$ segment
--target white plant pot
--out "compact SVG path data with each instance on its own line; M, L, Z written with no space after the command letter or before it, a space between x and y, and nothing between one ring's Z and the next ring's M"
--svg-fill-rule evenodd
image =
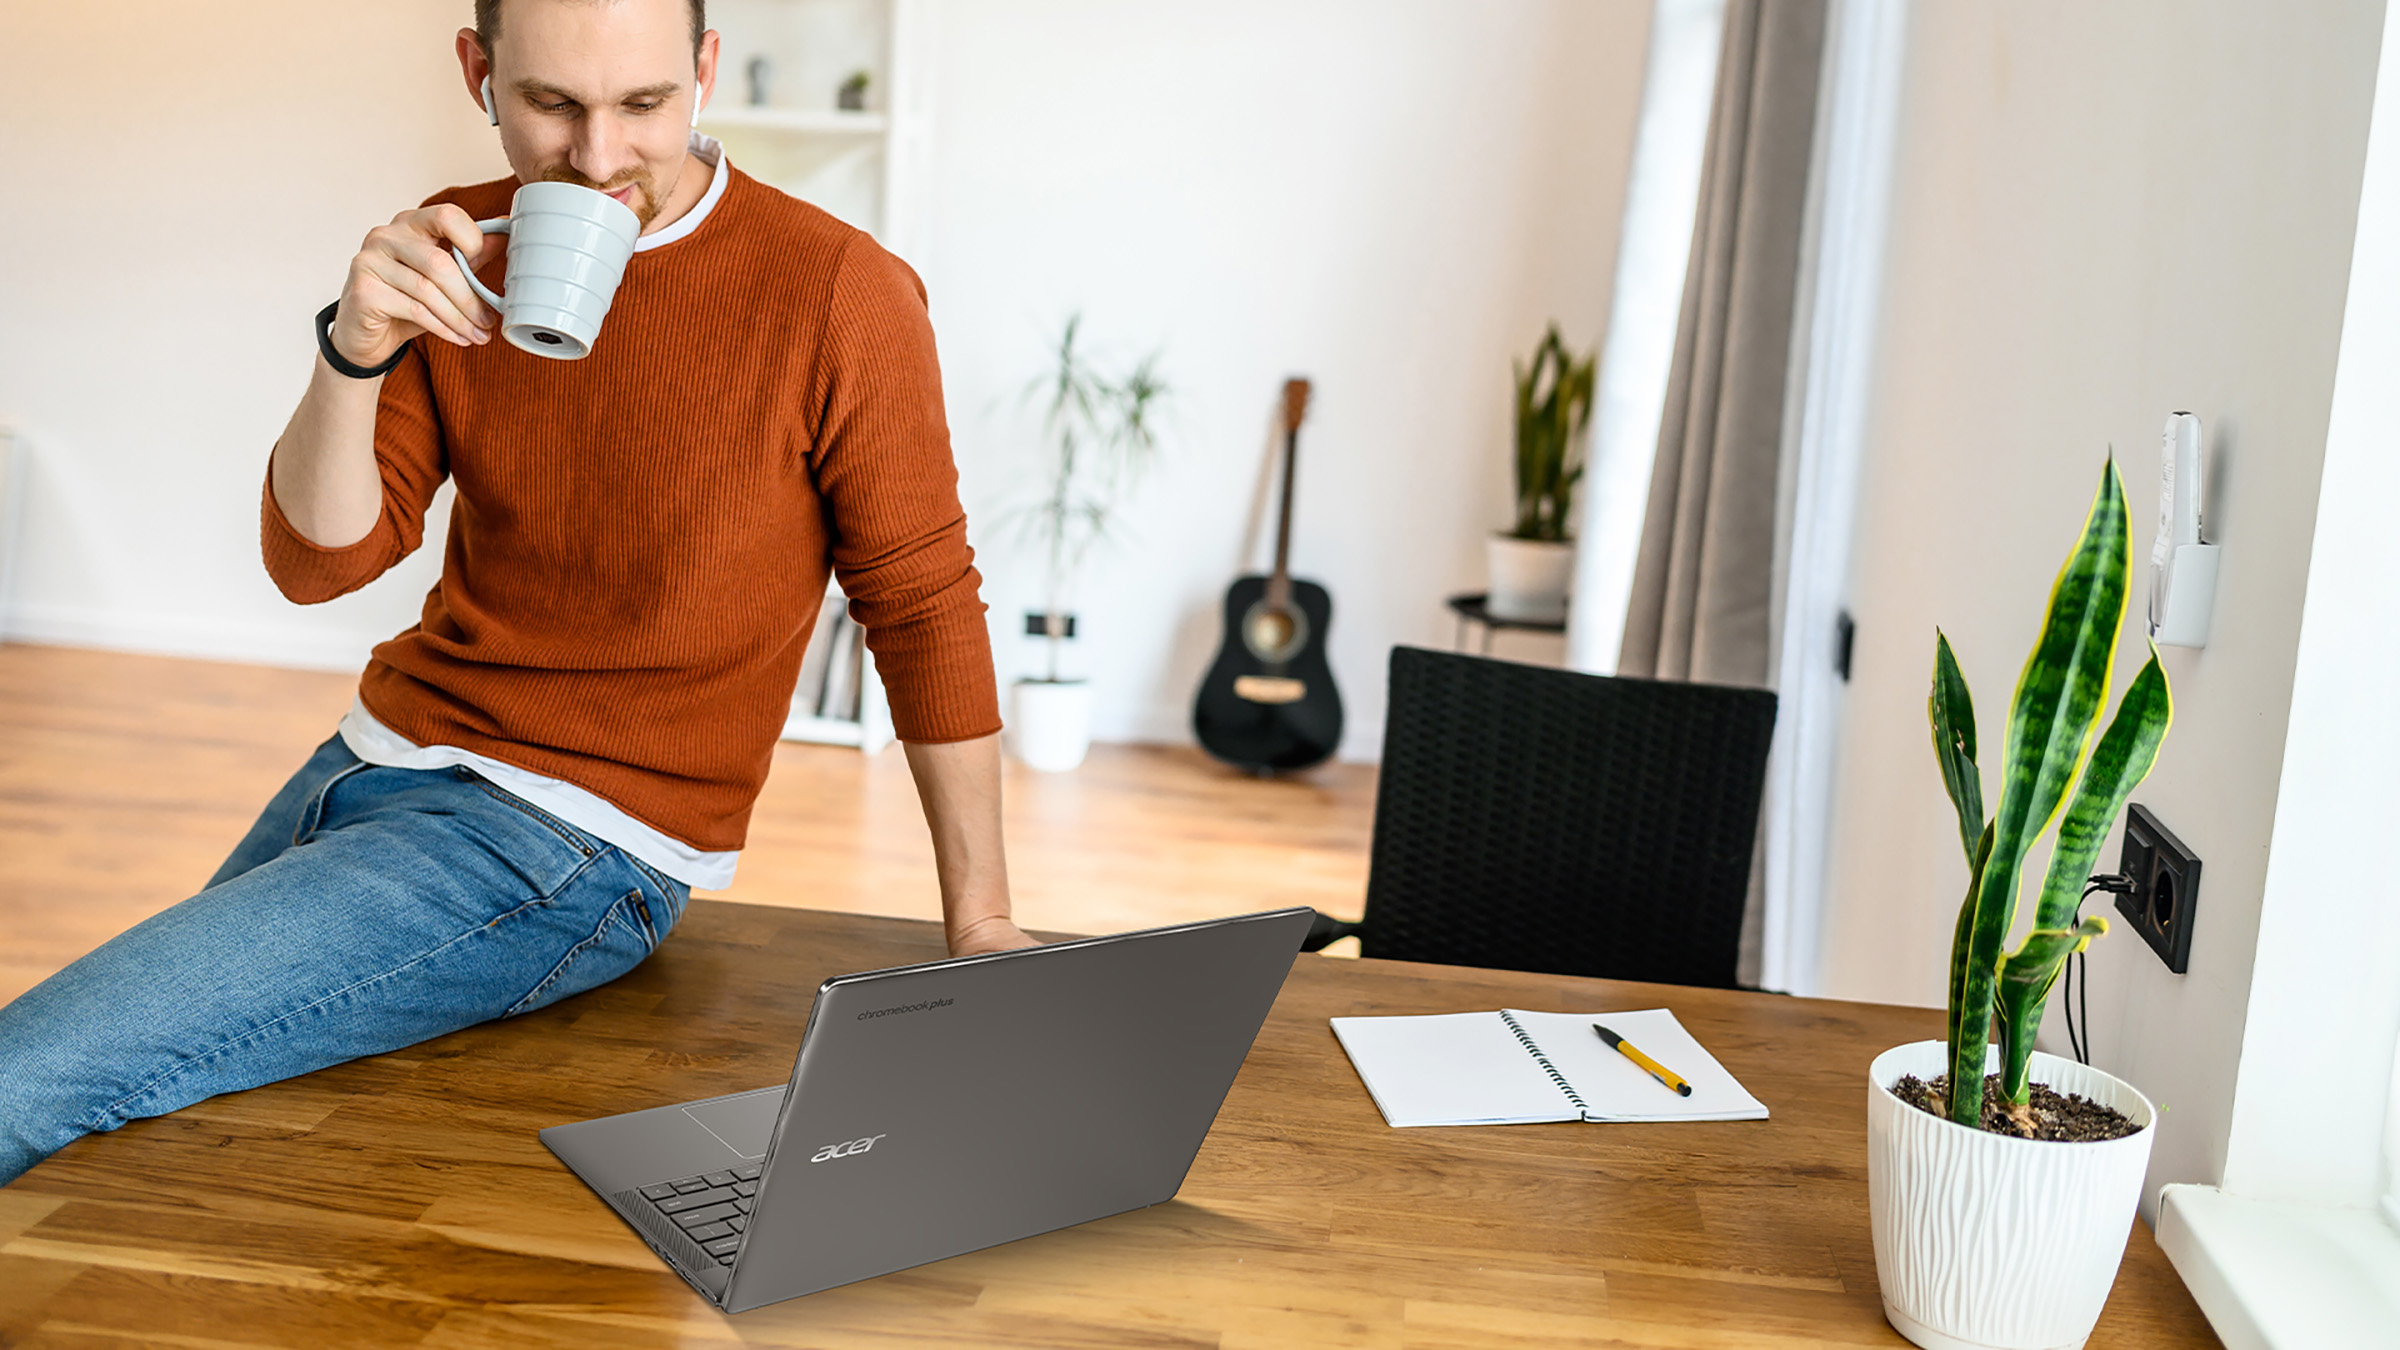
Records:
M2140 1092L2107 1073L2037 1051L2032 1057L2032 1080L2115 1108L2142 1127L2123 1139L2093 1143L2036 1141L1971 1129L1905 1104L1887 1089L1907 1073L1928 1081L1947 1071L1945 1044L1937 1040L1901 1045L1881 1054L1869 1068L1869 1169L1873 1243L1887 1320L1908 1340L1929 1350L2072 1350L2083 1345L2101 1313L2126 1248L2155 1133L2156 1110ZM1987 1073L1997 1070L1997 1046L1987 1050Z
M1487 538L1487 611L1493 618L1526 622L1560 622L1565 619L1574 552L1571 542L1530 541L1495 535Z
M1048 772L1072 771L1084 760L1090 744L1091 688L1085 681L1022 680L1012 686L1012 706L1007 728L1009 746L1015 757L1033 769Z

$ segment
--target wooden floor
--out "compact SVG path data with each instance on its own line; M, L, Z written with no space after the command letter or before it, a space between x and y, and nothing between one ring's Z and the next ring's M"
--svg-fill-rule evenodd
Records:
M16 644L0 646L0 1004L102 942L191 893L214 870L276 788L330 732L350 702L355 677L343 675ZM1006 786L1007 835L1018 916L1026 928L1100 933L1295 903L1355 918L1363 895L1375 776L1372 768L1332 765L1292 779L1261 780L1228 771L1191 749L1100 746L1075 774L1042 775L1012 764ZM915 918L940 916L930 846L903 755L788 744L779 747L729 900Z

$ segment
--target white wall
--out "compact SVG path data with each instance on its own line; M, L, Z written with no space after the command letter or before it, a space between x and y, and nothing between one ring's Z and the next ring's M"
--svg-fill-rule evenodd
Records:
M1225 585L1272 542L1248 552L1273 400L1286 373L1312 375L1319 394L1304 441L1295 564L1334 593L1334 665L1350 704L1349 752L1372 754L1380 739L1383 651L1395 641L1449 642L1444 594L1481 585L1481 534L1506 522L1509 363L1554 315L1579 349L1600 340L1649 11L1643 0L1119 4L1104 0L941 0L932 7L934 128L917 256L932 293L965 492L986 566L1003 679L1031 666L1017 629L1039 580L984 527L1031 467L1031 424L1013 402L1064 314L1081 307L1089 334L1126 358L1158 345L1183 399L1170 455L1131 509L1134 548L1104 562L1082 608L1103 738L1185 738L1190 697L1217 642L1215 608ZM0 122L0 175L55 206L0 216L0 418L22 426L32 457L22 562L0 631L49 639L344 667L414 617L438 550L322 611L285 605L256 558L256 501L266 453L306 380L314 314L365 230L441 186L506 172L489 132L458 88L449 37L470 15L466 0L413 0L329 8L282 0L201 9L155 0L0 10L0 73L21 111Z
M1175 443L1129 513L1135 547L1098 565L1080 604L1102 738L1185 739L1192 695L1220 639L1218 605L1237 572L1266 566L1273 540L1263 489L1273 411L1285 375L1311 376L1316 393L1301 445L1293 566L1333 593L1332 662L1349 709L1345 754L1373 755L1380 743L1384 655L1393 642L1449 643L1444 594L1481 586L1483 533L1508 523L1509 354L1529 351L1552 316L1579 350L1600 340L1646 40L1647 4L1554 1L1493 6L1462 0L1225 0L1205 5L1130 5L1104 0L950 0L939 9L927 273L971 517L987 520L1027 490L1035 429L1016 392L1041 369L1044 343L1071 310L1123 361L1159 346L1168 378L1183 391ZM1041 581L981 529L1002 678L1035 671L1035 645L1017 636Z
M1913 13L1883 330L1853 595L1859 627L1842 754L1823 984L1829 995L1932 1005L1941 1001L1949 936L1967 873L1931 754L1923 707L1936 623L1948 632L1977 695L1988 781L2014 679L2111 445L2135 501L2135 559L2147 558L2161 422L2172 409L2196 410L2208 428L2212 534L2226 547L2212 643L2206 650L2166 649L2177 719L2151 779L2138 793L2205 861L2189 975L2174 976L2122 925L2091 956L2096 1062L2133 1080L2166 1107L2151 1179L2216 1181L2222 1172L2283 756L2383 7L2373 0L2264 8L2241 0L2150 0L2095 7L2055 1L1998 6L1919 5ZM2117 689L2143 659L2140 641L2122 644Z
M257 510L267 453L306 384L314 347L309 318L339 291L347 261L366 231L442 186L503 175L507 166L457 76L449 39L472 9L452 0L401 0L333 8L290 0L198 7L161 0L0 7L0 78L15 106L0 122L0 181L10 185L0 244L0 419L18 426L28 458L18 563L0 631L45 639L264 661L356 667L371 644L412 622L439 563L432 547L363 592L312 612L294 609L271 587L259 563Z

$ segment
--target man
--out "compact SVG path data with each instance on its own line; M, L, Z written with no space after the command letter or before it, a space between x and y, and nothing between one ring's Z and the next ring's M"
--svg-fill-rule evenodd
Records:
M456 45L466 87L496 123L514 178L446 192L368 234L328 315L310 387L272 453L261 513L267 570L292 600L315 603L361 586L419 545L426 505L445 476L457 485L443 572L417 625L377 648L338 732L291 778L204 891L86 955L0 1013L0 1183L84 1133L542 1006L621 975L653 951L684 909L691 887L728 883L830 572L838 572L878 663L931 829L950 949L959 955L1031 944L1012 922L1000 830L997 701L921 285L867 236L738 172L693 126L717 74L718 44L697 0L482 0ZM507 240L480 234L475 219L505 215L516 185L550 178L605 191L635 211L643 231L593 353L578 362L545 360L492 340L497 322L450 257L455 244L496 284Z

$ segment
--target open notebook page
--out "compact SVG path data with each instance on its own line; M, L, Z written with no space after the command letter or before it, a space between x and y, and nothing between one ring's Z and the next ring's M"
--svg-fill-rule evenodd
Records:
M1577 1014L1510 1011L1513 1017L1584 1100L1590 1120L1615 1122L1748 1119L1766 1118L1768 1110L1710 1055L1667 1009ZM1595 1023L1606 1026L1693 1086L1691 1097L1680 1097L1608 1045L1592 1030Z
M1332 1018L1332 1027L1387 1122L1394 1127L1577 1121L1584 1117L1495 1011L1439 1015Z

